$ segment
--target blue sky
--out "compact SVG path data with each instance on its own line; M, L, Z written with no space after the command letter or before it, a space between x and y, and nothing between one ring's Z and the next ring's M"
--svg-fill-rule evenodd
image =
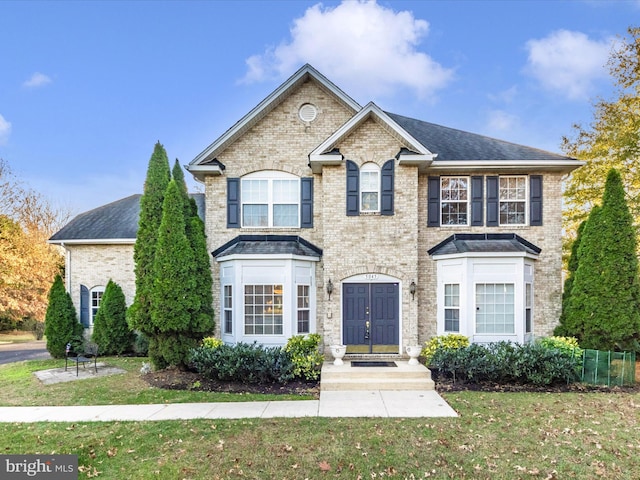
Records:
M592 102L598 97L612 98L613 90L606 62L615 40L640 18L640 0L616 1L350 1L215 1L4 1L0 2L0 155L21 179L52 202L78 213L142 190L147 164L156 141L163 143L171 159L186 164L302 65L310 63L362 105L372 100L386 111L557 152L563 135L571 135L573 123L589 124L592 117Z

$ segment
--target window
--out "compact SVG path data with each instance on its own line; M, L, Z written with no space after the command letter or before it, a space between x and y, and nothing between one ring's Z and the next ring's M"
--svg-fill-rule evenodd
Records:
M309 289L309 285L297 285L297 332L300 334L305 334L310 332L310 325L309 321L310 317Z
M243 227L299 227L300 181L297 177L279 172L261 172L248 175L241 180L242 222Z
M499 179L499 221L500 225L524 225L526 221L527 176L501 176Z
M101 303L105 288L105 287L101 286L97 286L99 287L94 287L91 291L90 295L91 307L90 311L91 315L90 321L92 325L93 324Z
M468 177L442 177L440 190L441 200L441 225L468 225L468 217L469 181Z
M233 302L232 289L232 285L224 285L223 311L224 318L223 329L223 333L228 334L233 334L233 312L232 308Z
M244 290L244 323L245 335L281 335L283 332L283 285L245 285Z
M511 334L515 333L514 290L514 284L510 283L478 283L476 287L476 333L481 334Z
M532 283L525 283L525 333L532 333Z
M460 288L459 284L445 284L444 300L445 308L444 328L446 332L452 332L456 333L460 331Z
M360 170L360 191L361 199L360 203L362 212L379 212L380 210L379 202L380 198L380 169L375 163L365 163Z

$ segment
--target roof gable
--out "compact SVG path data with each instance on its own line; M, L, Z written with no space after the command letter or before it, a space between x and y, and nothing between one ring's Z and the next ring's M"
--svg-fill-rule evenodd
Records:
M193 159L185 168L197 178L205 174L221 175L223 168L215 158L230 145L255 125L288 97L297 88L302 84L310 80L315 81L319 86L332 95L341 103L354 113L360 110L361 106L329 80L310 65L306 64L295 73L215 141Z
M415 162L420 165L428 165L436 156L417 139L384 112L375 103L370 102L315 149L309 154L309 163L313 173L319 173L324 165L333 165L341 163L343 159L336 147L341 141L350 135L367 120L372 119L377 122L394 137L398 138L400 142L408 146L397 153L401 164Z

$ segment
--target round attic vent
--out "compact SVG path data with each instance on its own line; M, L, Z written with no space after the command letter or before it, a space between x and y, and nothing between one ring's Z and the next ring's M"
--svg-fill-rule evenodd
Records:
M302 105L299 110L299 116L302 121L307 122L311 122L315 120L317 116L317 108L312 104L307 103Z

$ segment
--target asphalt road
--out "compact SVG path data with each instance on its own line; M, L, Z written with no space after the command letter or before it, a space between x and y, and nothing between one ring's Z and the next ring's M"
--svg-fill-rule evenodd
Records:
M32 341L34 342L18 343L0 344L0 364L10 363L27 360L44 359L48 359L52 358L46 349L46 341Z

